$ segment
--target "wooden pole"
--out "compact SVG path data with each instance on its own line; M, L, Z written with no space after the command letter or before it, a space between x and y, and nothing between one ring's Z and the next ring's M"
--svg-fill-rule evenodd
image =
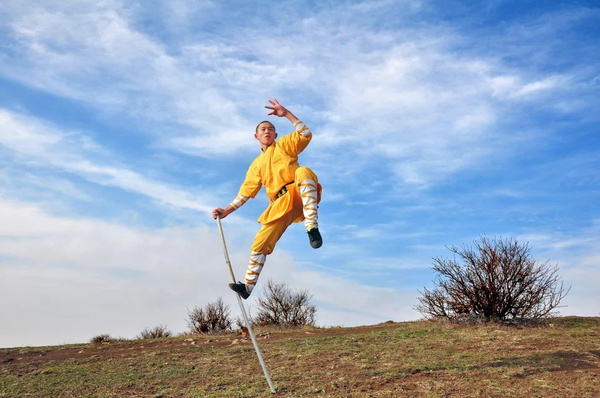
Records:
M272 394L276 393L276 389L274 387L264 361L260 350L254 333L246 312L245 307L239 294L235 293L247 328L255 349L257 355L266 379ZM217 216L217 222L222 242L226 263L228 267L230 274L233 283L236 283L236 279L234 275L228 253L220 218L221 217Z

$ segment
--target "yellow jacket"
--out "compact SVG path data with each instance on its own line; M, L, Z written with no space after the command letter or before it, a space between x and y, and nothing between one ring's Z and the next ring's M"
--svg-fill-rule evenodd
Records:
M312 133L300 122L295 122L297 129L293 132L280 138L254 159L247 172L246 177L240 188L238 197L254 198L263 185L270 202L269 206L258 219L260 223L265 224L275 221L291 210L297 199L297 189L291 189L295 184L287 185L290 193L277 198L278 193L284 186L295 181L295 172L299 168L298 156L307 146L312 138ZM295 222L303 221L301 216Z

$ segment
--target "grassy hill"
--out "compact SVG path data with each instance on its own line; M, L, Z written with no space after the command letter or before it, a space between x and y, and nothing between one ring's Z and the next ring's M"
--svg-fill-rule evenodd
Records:
M0 397L286 397L600 397L600 318L567 317L554 319L541 326L532 327L482 326L460 326L427 322L387 323L367 327L318 329L314 328L283 330L260 328L255 329L265 361L278 392L270 393L250 340L239 334L201 335L153 340L113 342L107 345L73 345L50 347L0 349Z

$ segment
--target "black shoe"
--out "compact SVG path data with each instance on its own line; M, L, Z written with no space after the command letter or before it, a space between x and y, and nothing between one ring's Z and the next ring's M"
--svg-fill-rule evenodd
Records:
M322 238L320 233L317 227L315 227L308 231L309 240L311 247L312 247L316 249L322 246Z
M236 282L238 283L230 283L229 285L230 289L231 289L239 294L243 299L247 299L250 295L247 290L245 284L240 282Z

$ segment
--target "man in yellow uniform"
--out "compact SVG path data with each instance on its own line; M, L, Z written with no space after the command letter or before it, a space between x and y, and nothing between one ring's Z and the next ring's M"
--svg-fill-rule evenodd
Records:
M251 164L237 196L226 208L217 208L212 211L213 218L223 218L239 208L250 198L254 198L263 185L270 202L269 206L257 220L263 225L256 235L251 250L250 260L245 275L245 283L240 282L229 284L230 288L246 300L255 286L268 254L272 253L276 244L290 224L304 220L311 246L316 249L322 245L322 238L318 229L318 218L317 207L321 194L321 186L315 173L310 168L298 166L298 155L306 148L312 137L311 131L291 112L274 99L264 108L271 109L270 115L287 118L294 125L294 131L278 140L274 125L268 121L261 122L256 128L254 136L260 143L262 152Z

